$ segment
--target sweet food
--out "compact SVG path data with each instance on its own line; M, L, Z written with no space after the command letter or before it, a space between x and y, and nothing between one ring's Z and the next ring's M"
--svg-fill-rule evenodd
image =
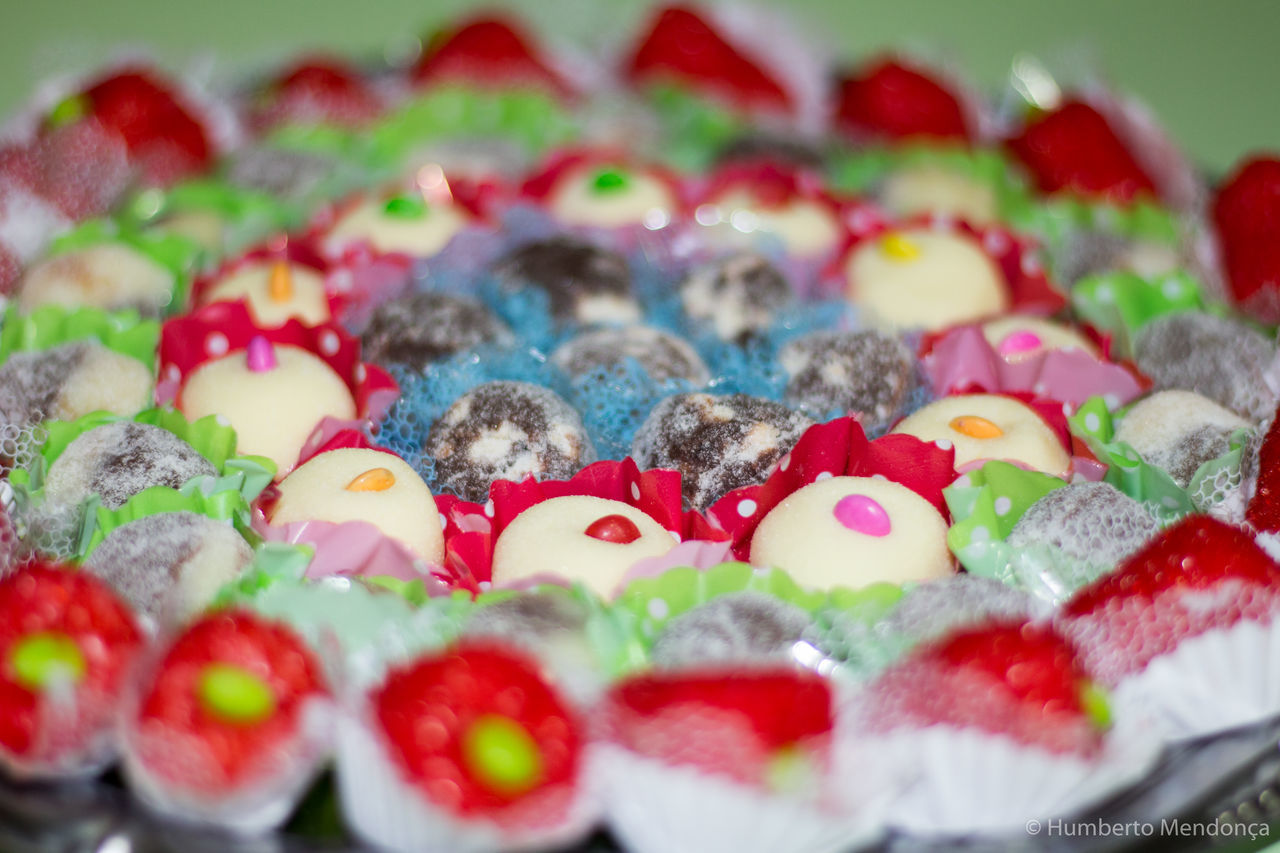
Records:
M14 353L0 367L0 411L6 424L31 424L47 419L70 421L95 411L107 411L117 415L132 416L150 403L153 383L152 371L136 359L109 349L93 341L62 344L49 350Z
M575 377L615 367L627 359L634 359L656 383L675 379L684 380L696 386L704 385L710 377L708 369L692 346L680 338L652 327L633 325L615 329L604 329L583 333L562 344L550 354L550 361L571 377Z
M617 253L586 241L566 237L532 242L514 249L496 262L494 272L507 292L517 292L526 287L536 288L545 295L551 315L560 323L628 323L640 319L639 307L632 294L632 277L625 258Z
M1062 475L1069 471L1071 460L1057 435L1029 405L1011 397L986 394L970 394L947 397L929 404L896 425L893 432L913 435L925 441L945 442L956 449L956 467L963 467L980 460L999 459L1015 462L1046 473Z
M1185 488L1200 465L1227 452L1234 432L1251 428L1250 423L1212 401L1193 392L1172 390L1157 392L1137 403L1125 413L1117 428L1115 438L1128 444L1146 461L1168 472L1174 481Z
M309 325L324 323L330 319L329 304L323 278L317 271L304 265L283 260L264 260L243 265L211 283L203 298L204 303L245 299L254 322L265 328L282 325L286 319L294 317Z
M467 297L422 290L384 302L376 309L362 333L363 356L368 361L380 364L399 364L421 371L430 363L472 348L506 340L510 334L504 323L480 302Z
M765 257L751 252L740 251L693 269L686 276L680 286L681 304L686 315L695 322L709 326L719 338L740 343L754 333L766 330L775 313L793 299L791 287L783 273Z
M20 283L18 303L25 310L48 304L70 306L91 305L109 310L134 309L146 316L158 316L167 308L173 296L174 278L173 273L131 246L119 243L104 243L56 255L30 269Z
M778 353L778 362L789 375L783 397L789 404L819 419L833 412L856 415L868 430L883 429L892 423L903 410L912 391L917 387L916 360L910 350L894 335L878 331L816 332L789 342Z

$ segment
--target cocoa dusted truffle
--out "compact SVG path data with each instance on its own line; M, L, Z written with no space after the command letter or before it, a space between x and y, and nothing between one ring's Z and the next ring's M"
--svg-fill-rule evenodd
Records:
M379 364L402 364L420 371L433 362L477 346L502 340L510 335L509 329L487 307L475 300L436 292L414 292L387 302L376 310L362 335L363 354L366 361Z
M741 487L763 482L772 468L794 445L804 431L814 423L810 418L779 403L742 394L719 396L702 393L669 396L657 405L636 433L631 453L642 467L672 469L681 472L683 497L690 506L703 509L728 492Z
M653 647L653 659L661 667L676 667L731 663L737 665L775 665L789 660L792 647L801 639L810 622L809 614L797 606L764 593L745 591L718 597L671 620L657 637Z
M155 426L127 421L118 421L88 430L71 442L50 467L45 484L45 497L52 503L77 505L92 495L99 495L103 505L112 509L118 508L140 491L158 485L177 489L193 477L217 474L215 467L188 443L167 430Z
M456 400L429 430L423 450L434 459L437 487L471 501L485 501L491 483L499 479L519 481L530 475L564 480L597 458L578 413L550 389L523 382L499 381L483 383Z
M629 323L640 319L640 309L632 293L632 277L626 259L617 253L575 238L557 237L526 244L507 254L495 264L493 271L507 292L516 292L529 287L537 288L545 293L552 316L560 323Z
M610 368L620 364L628 357L637 361L654 381L661 382L673 379L684 379L696 385L705 384L709 378L709 371L695 350L681 338L654 328L645 326L628 326L618 329L604 329L583 333L561 345L551 354L551 362L571 376L580 376L602 368Z
M680 284L680 295L685 313L696 322L710 326L721 339L740 343L769 327L776 312L792 300L791 288L783 273L763 256L743 250L691 271Z
M1135 340L1135 360L1141 371L1152 379L1156 390L1175 389L1193 391L1216 402L1255 423L1269 416L1276 408L1276 396L1266 388L1265 372L1277 355L1274 342L1243 322L1204 313L1187 312L1169 315L1153 320L1141 329Z
M150 370L138 360L112 351L92 340L65 344L45 351L15 353L0 366L0 420L8 424L28 425L51 419L72 420L96 410L103 410L126 416L135 414L148 406L151 400L152 378Z
M779 354L779 360L789 377L784 394L787 404L817 418L822 418L834 410L857 415L868 431L887 428L902 411L912 390L916 387L915 360L910 350L895 336L877 331L851 332L822 332L806 335L787 344Z
M1070 557L1096 565L1114 566L1138 550L1157 533L1159 528L1153 516L1139 503L1106 482L1082 482L1055 489L1033 504L1019 520L1008 537L1008 543L1018 548L1039 544L1052 545Z

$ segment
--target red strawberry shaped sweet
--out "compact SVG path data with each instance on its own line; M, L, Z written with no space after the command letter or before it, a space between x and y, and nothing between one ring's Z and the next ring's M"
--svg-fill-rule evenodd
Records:
M80 769L95 770L110 754L110 734L126 673L143 643L143 635L129 608L103 583L90 574L44 564L32 564L0 578L0 760L21 775L64 775Z
M82 121L49 129L25 146L12 146L0 153L0 173L12 177L20 186L52 204L65 216L73 220L81 220L106 212L127 188L131 172L126 148L120 136L94 121Z
M166 184L205 169L212 163L212 146L204 128L179 102L169 87L146 69L131 68L98 80L81 92L64 101L55 108L46 121L46 131L86 119L93 119L104 128L122 137L133 162L147 183Z
M1009 148L1029 171L1037 187L1044 193L1072 192L1088 198L1126 204L1144 195L1154 197L1157 193L1154 183L1101 113L1083 101L1069 100L1054 110L1031 119L1019 135L1008 142Z
M9 247L0 241L0 295L10 295L14 292L22 270L22 264L15 252Z
M412 786L436 806L465 818L482 818L501 823L551 825L563 818L569 810L581 764L582 741L579 721L571 709L541 677L535 663L522 655L483 642L463 644L441 654L425 657L393 671L371 697L374 716L392 760Z
M1268 322L1280 321L1280 158L1273 155L1256 157L1244 162L1218 190L1212 204L1212 214L1229 286L1236 301L1261 310L1260 317Z
M1267 621L1280 611L1280 568L1260 549L1246 532L1206 516L1191 516L1166 530L1114 572L1078 592L1063 610L1066 631L1076 640L1089 667L1105 685L1113 685L1129 674L1143 670L1152 659L1171 651L1183 640L1216 628L1227 628L1243 620Z
M791 98L781 85L732 45L696 12L686 7L672 6L663 8L624 69L626 75L633 83L673 82L724 100L747 110L788 111L792 108Z
M1071 643L1049 626L1012 621L959 631L921 648L883 674L868 687L864 711L870 731L884 732L904 727L922 728L937 725L980 730L1057 753L1092 753L1098 749L1107 719L1106 706Z
M775 789L790 788L826 764L833 722L829 684L816 674L788 669L762 669L740 672L669 672L640 675L614 686L606 701L602 722L610 739L629 750L667 763L692 766L704 772L726 776L749 785Z
M885 59L839 81L836 122L854 135L895 140L916 137L927 137L939 139L969 140L970 133L959 98L938 80L920 70L891 59Z
M512 22L501 17L478 17L452 30L440 31L430 42L409 75L415 83L457 82L492 86L527 85L543 86L558 92L567 92L567 86L554 71L537 56L531 39Z
M1257 531L1272 533L1280 532L1280 411L1278 411L1266 433L1258 453L1256 490L1246 510L1246 519Z
M263 782L295 765L304 705L328 693L320 664L308 647L291 629L244 611L213 612L188 627L171 646L144 688L132 726L137 760L161 787L213 797Z
M284 70L262 93L255 114L255 122L260 125L288 123L330 123L353 126L362 124L376 117L380 110L379 99L358 71L339 57L315 56L303 59Z

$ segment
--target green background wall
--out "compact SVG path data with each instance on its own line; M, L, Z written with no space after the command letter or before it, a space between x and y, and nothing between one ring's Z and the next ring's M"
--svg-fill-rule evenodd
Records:
M844 55L855 57L885 46L903 44L934 49L968 69L977 82L990 87L1002 83L1015 53L1028 51L1051 61L1085 54L1118 85L1141 94L1198 160L1213 169L1223 169L1247 150L1280 146L1280 3L1269 0L1074 0L1015 2L982 0L795 0L772 4L790 9L805 30L819 34ZM326 47L369 56L395 48L474 3L464 0L335 2L331 0L216 0L200 3L163 0L0 0L0 116L21 106L39 80L58 71L81 71L132 48L156 57L172 68L184 68L211 58L214 74L231 74L238 68L259 68L302 47ZM649 6L639 0L546 0L536 3L504 3L521 11L546 35L604 49L628 32Z

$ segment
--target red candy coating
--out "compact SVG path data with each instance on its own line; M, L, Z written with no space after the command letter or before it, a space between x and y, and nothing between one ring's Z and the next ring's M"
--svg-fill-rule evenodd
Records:
M546 86L556 91L563 91L567 88L554 71L537 56L531 39L511 21L497 17L478 17L455 29L440 32L431 41L410 73L412 80L417 83L448 81L489 85L532 84Z
M1246 519L1256 530L1275 533L1280 531L1280 417L1276 417L1270 425L1259 450L1257 483L1255 493L1247 508Z
M127 667L142 646L142 634L130 610L106 585L88 573L38 563L18 570L0 580L0 749L31 760L54 759L65 749L75 749L111 724ZM57 731L41 730L44 697L30 682L30 669L22 661L24 644L41 637L64 649L63 659L74 664L74 715ZM75 647L65 650L68 640Z
M963 140L971 138L960 99L939 81L919 70L887 58L839 82L836 120L839 125L856 134L895 139L918 137Z
M152 773L173 784L213 792L251 782L274 767L271 759L296 736L303 702L328 692L320 664L303 641L289 628L244 611L215 612L190 625L167 651L143 696L135 723L146 741L156 746L142 755ZM270 690L270 713L263 718L249 714L241 718L215 712L207 698L206 679L215 664L247 673Z
M620 544L628 544L640 538L641 534L635 523L625 516L620 514L612 514L600 518L595 521L584 531L586 536L601 541Z
M1268 298L1268 303L1280 304L1280 233L1280 157L1273 155L1256 157L1242 163L1218 190L1212 203L1212 215L1231 292L1237 302L1248 303L1256 294ZM1280 316L1274 307L1261 318L1269 322L1280 320Z
M1010 150L1030 172L1037 187L1047 193L1070 191L1086 197L1118 203L1130 203L1141 195L1157 196L1155 185L1102 114L1084 101L1069 100L1054 110L1030 120L1020 135L1008 141Z

